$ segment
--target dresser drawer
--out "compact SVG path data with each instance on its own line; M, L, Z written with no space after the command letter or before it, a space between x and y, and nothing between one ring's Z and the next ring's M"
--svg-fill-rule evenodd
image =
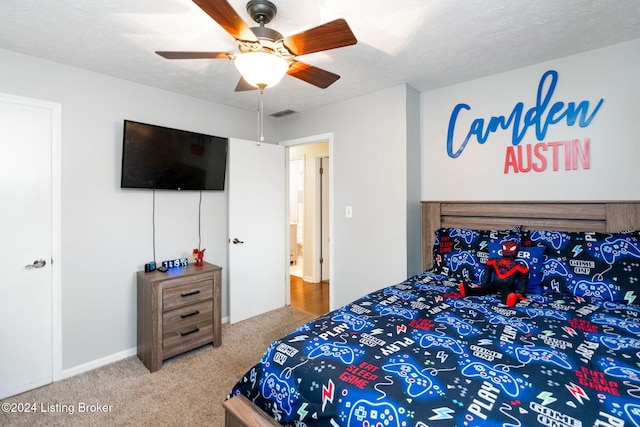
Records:
M200 281L185 284L177 286L165 286L162 295L162 305L163 311L165 311L203 300L212 299L213 295L213 279L205 279Z
M191 325L203 324L208 322L212 322L212 318L213 302L210 300L199 302L172 310L163 313L162 317L163 339L168 334L173 334L173 332L178 331L185 332Z
M196 322L184 325L180 328L170 331L163 331L162 349L163 355L163 359L169 358L208 343L212 343L213 339L213 322L209 318L208 321Z

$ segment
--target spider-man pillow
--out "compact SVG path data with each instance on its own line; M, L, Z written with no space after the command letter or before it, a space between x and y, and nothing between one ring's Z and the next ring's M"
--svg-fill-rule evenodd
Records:
M546 247L542 273L542 287L548 291L567 293L580 296L590 296L605 300L635 304L640 304L640 244L638 231L619 233L541 231L532 230L523 232L522 239L522 247L539 245Z
M543 255L546 249L544 246L532 246L528 247L520 246L516 259L529 267L529 278L526 289L526 293L531 294L543 294L542 283L542 272L544 256ZM502 247L501 243L495 242L489 242L489 258L502 258Z
M436 231L436 236L433 251L434 267L433 272L474 283L479 283L486 261L489 257L489 242L496 242L500 244L506 240L512 240L521 241L519 226L508 230L480 230L464 228L442 228Z

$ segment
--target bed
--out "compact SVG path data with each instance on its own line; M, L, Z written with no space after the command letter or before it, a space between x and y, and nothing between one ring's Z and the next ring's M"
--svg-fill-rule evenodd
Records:
M269 345L260 361L238 380L225 403L227 426L391 426L395 427L472 426L640 426L640 208L640 202L422 202L423 264L425 271L402 282L383 288L318 318ZM459 282L478 282L486 259L495 255L495 246L505 239L517 239L520 244L519 258L529 266L530 274L526 300L511 308L504 305L494 296L461 297Z

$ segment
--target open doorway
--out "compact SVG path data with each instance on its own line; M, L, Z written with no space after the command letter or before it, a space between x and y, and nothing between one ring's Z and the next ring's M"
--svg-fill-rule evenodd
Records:
M329 311L329 233L329 196L328 173L324 175L328 166L329 142L320 142L293 146L289 147L289 174L290 258L290 301L292 306L311 313L320 315Z

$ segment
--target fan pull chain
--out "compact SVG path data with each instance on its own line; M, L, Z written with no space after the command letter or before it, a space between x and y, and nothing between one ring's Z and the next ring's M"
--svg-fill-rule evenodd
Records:
M259 136L259 140L258 145L264 141L264 117L263 119L264 111L263 102L264 90L265 86L259 85L258 109L258 120Z
M261 90L259 97L259 133L260 133L259 137L259 141L262 142L264 141L264 120L263 116L264 112L263 107L263 94Z

